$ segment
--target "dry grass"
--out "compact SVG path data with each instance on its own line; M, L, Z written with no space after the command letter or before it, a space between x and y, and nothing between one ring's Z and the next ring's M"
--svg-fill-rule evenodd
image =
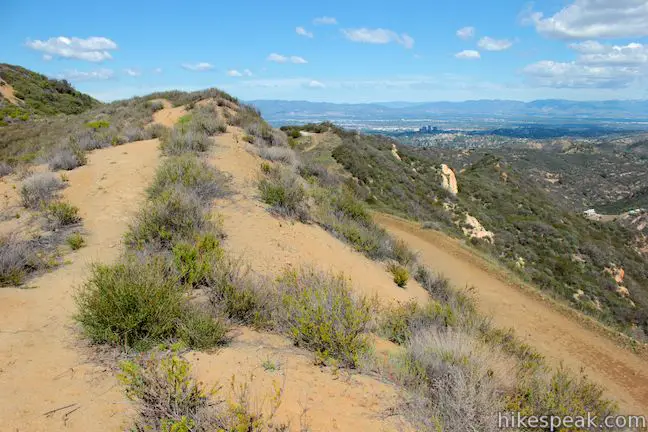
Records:
M33 209L37 209L46 205L56 197L56 193L65 186L63 181L57 176L52 173L38 173L30 176L23 181L20 191L23 205L28 208Z
M35 271L43 266L42 260L38 257L36 245L32 242L25 241L20 239L15 235L10 235L0 238L0 286L16 286L21 284L28 273Z
M290 148L286 147L259 147L255 149L257 154L264 159L275 162L279 162L294 168L298 167L299 163L295 151Z
M64 147L54 152L50 157L48 163L50 170L71 170L87 163L87 159L83 150L79 147Z

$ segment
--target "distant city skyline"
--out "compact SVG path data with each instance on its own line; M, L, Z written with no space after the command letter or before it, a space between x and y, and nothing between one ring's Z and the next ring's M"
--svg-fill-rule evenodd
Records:
M8 0L3 5L0 45L0 61L20 65L56 78L65 78L82 91L106 101L170 89L193 90L217 86L242 99L279 99L352 103L396 101L455 101L489 99L530 100L553 98L579 100L648 99L648 0L548 0L531 5L525 0L447 2L441 5L428 2L347 1L307 2L225 2L199 1L184 5L165 0L154 3L117 0L99 11L85 2L73 0L60 7L44 7L39 3Z

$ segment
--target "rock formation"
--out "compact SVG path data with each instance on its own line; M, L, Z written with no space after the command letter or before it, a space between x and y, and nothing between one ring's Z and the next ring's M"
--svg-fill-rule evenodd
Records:
M453 195L457 195L458 191L458 187L456 177L454 171L445 164L441 164L442 178L442 187L447 191Z

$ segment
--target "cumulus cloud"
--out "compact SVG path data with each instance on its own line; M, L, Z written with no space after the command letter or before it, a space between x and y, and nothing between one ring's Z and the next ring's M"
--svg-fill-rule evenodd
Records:
M314 37L313 33L308 31L303 27L300 26L295 28L295 30L298 35L303 36L308 38L312 38Z
M532 83L540 86L560 88L620 88L628 86L642 75L636 68L624 67L593 66L570 62L541 61L525 67L523 71L530 79Z
M310 88L317 89L321 89L327 87L321 82L316 80L312 80L306 85Z
M26 46L37 51L43 52L43 59L50 60L55 57L88 61L93 62L103 62L101 61L112 59L110 52L118 49L117 43L105 37L90 37L86 39L71 37L60 36L42 40L27 40Z
M124 74L125 72L128 76L135 77L141 76L141 71L137 69L127 68L128 69L124 69Z
M528 66L523 71L532 82L544 86L563 88L567 87L578 88L618 88L627 87L639 79L643 78L648 70L648 46L640 43L630 43L626 45L616 45L604 44L597 41L589 40L572 44L568 46L578 54L575 60L570 62L541 61Z
M502 51L510 48L514 44L510 41L505 39L499 40L487 36L482 38L478 42L478 47L487 51Z
M460 38L466 40L470 39L474 36L476 32L475 28L471 26L467 26L460 29L456 31L456 35Z
M545 17L544 13L530 10L525 13L524 22L534 25L538 32L548 37L563 39L586 39L636 37L648 36L648 1L644 0L576 0L551 16Z
M337 25L337 19L333 17L324 16L322 17L314 18L313 23L317 25Z
M455 57L459 59L464 59L469 60L480 59L481 57L479 52L475 50L464 50L455 54Z
M399 34L392 30L379 28L374 29L364 28L358 28L356 29L344 29L342 31L346 38L354 42L376 44L386 44L394 42L399 44L408 49L412 48L415 42L413 38L406 33Z
M303 58L299 56L286 56L275 53L271 53L267 58L268 61L279 63L288 63L288 62L296 64L305 64L309 62Z
M244 69L243 71L239 71L235 69L231 69L226 73L231 77L242 77L244 76L249 77L253 76L252 72L248 69Z
M59 78L68 80L74 82L88 81L99 80L105 80L110 79L114 77L114 71L110 69L100 69L92 71L80 71L75 69L73 70L69 70L59 75Z
M640 43L630 43L626 45L609 45L594 41L583 41L585 42L569 44L571 48L582 54L577 59L578 63L593 65L607 65L636 66L648 64L648 46Z
M211 64L206 62L198 62L200 63L191 64L187 64L189 63L182 64L182 68L183 68L190 71L199 72L203 72L212 70L215 67Z

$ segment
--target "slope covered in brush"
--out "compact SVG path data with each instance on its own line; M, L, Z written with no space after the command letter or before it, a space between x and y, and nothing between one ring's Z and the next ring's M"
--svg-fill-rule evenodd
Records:
M0 100L0 120L6 123L15 120L26 120L35 115L78 114L100 105L100 102L88 95L76 90L65 80L52 79L22 67L8 64L0 64L0 85L7 88L11 88L12 97L4 92Z
M429 226L459 236L468 236L473 245L488 253L516 273L542 290L567 301L570 305L603 321L623 329L642 340L648 331L648 264L645 257L634 245L634 232L618 224L592 221L556 202L522 171L518 171L496 156L485 154L456 173L460 192L455 196L443 189L440 166L444 162L425 150L399 146L394 154L392 140L343 132L341 145L333 151L333 155L365 188L368 201L383 209L411 218L427 222ZM474 217L483 228L482 237L473 235L476 229Z

